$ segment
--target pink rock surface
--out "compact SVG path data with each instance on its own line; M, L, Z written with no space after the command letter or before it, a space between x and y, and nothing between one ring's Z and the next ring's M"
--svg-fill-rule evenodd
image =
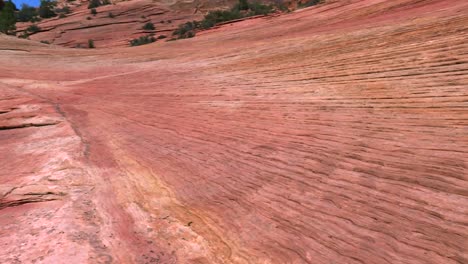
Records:
M468 77L468 2L463 0L391 1L352 0L334 2L276 17L252 19L206 31L192 39L146 45L141 47L90 50L70 49L0 35L0 74L0 260L7 263L164 263L467 263L468 259Z

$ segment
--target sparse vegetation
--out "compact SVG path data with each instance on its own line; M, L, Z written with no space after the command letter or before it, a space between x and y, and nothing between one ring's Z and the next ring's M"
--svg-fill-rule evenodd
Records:
M115 14L114 16L112 12L109 12L108 15L109 18L114 18L115 16Z
M38 27L38 26L34 24L30 26L26 29L26 32L28 32L28 34L32 34L36 33L40 31L40 27Z
M101 2L98 0L90 0L88 5L88 9L90 9L95 8L101 6Z
M88 5L88 9L97 8L97 7L111 4L109 0L90 0L89 4Z
M67 16L63 13L62 12L59 16L59 18L64 18Z
M275 11L277 9L272 5L267 5L257 2L250 3L246 0L240 0L234 7L229 10L217 10L209 11L205 16L202 21L197 21L187 22L181 25L173 32L173 36L177 39L191 38L191 37L195 36L197 30L204 29L208 29L220 23L239 19L252 16L261 15L266 15Z
M89 41L88 39L88 48L95 48L94 42L91 38Z
M160 35L160 37L159 35L157 39L163 39L168 38L164 35Z
M299 2L298 7L299 8L303 8L313 6L321 3L323 1L321 0L309 0L304 3Z
M151 35L145 35L147 36L142 36L138 38L134 39L129 42L130 46L136 46L148 44L156 41L156 39Z
M178 40L179 39L190 38L195 36L195 30L200 27L200 22L196 21L191 21L193 22L187 22L181 25L173 32L173 36L176 36Z
M49 0L41 0L39 10L38 8L38 13L41 18L49 18L57 16L57 15L54 10L57 4L56 2Z
M56 8L55 11L57 13L69 14L71 11L69 7L70 6L64 6L61 8Z
M144 31L145 30L155 30L155 27L153 23L149 22L147 23L143 26Z
M88 20L92 20L92 18L88 16L88 17L85 18Z
M50 42L45 40L43 40L39 42L42 42L40 43L46 44L50 44Z
M94 8L93 7L90 11L90 12L94 17L97 13L97 10Z

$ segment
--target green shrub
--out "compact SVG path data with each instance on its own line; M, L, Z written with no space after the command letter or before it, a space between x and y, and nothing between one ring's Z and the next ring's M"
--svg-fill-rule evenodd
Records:
M57 16L57 15L54 11L55 6L56 8L57 3L53 1L49 0L41 0L40 5L38 12L39 16L43 18L49 18Z
M61 8L56 8L55 11L57 13L69 14L71 11L69 7L67 6L65 6Z
M13 2L9 1L5 2L3 7L0 12L0 32L7 34L15 35L16 26L16 22L15 13L16 7Z
M98 0L90 0L88 5L88 9L90 9L95 8L100 6L100 1Z
M109 18L114 18L115 17L112 12L109 12L108 15Z
M88 9L91 9L96 8L102 5L101 1L99 0L90 0L88 5Z
M97 12L95 8L92 8L90 11L90 12L94 17L97 13Z
M256 2L255 2L249 5L249 7L250 13L249 11L249 16L262 15L266 15L274 11L274 9L272 5L266 5Z
M161 39L168 38L164 35L160 35L160 37L159 35L157 39Z
M22 9L18 11L17 16L17 21L24 22L26 22L34 20L38 15L38 13L35 7L30 6L26 4L23 4L21 8Z
M249 8L249 4L247 0L239 0L238 6L238 10L248 10Z
M143 26L144 31L145 30L155 30L155 27L153 23L149 22L147 23Z
M88 48L95 48L94 42L91 38L89 41L88 39Z
M45 40L43 40L39 42L42 42L40 43L46 44L50 44L50 42Z
M313 6L321 3L323 1L319 0L309 0L304 3L299 2L298 8L303 8Z
M87 20L91 20L92 18L88 16L89 17L86 17Z
M60 18L64 18L67 16L63 13L61 13L61 15L60 13L58 17Z
M156 39L151 35L145 35L147 36L142 36L138 38L134 39L129 42L130 46L136 46L148 44L156 41Z
M201 27L201 26L200 22L196 21L191 21L193 22L187 22L184 24L179 25L179 27L173 32L173 36L177 36L177 39L191 38L191 37L195 36L195 32L194 32L196 29Z
M40 30L40 28L36 25L34 24L30 26L26 29L26 32L30 33L28 34L33 34L39 32Z

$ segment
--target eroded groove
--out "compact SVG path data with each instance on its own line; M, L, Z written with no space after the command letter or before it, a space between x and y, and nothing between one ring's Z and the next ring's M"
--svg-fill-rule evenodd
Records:
M58 200L57 198L47 198L35 197L32 197L28 198L10 201L4 201L0 200L0 210L7 208L12 207L20 206L25 204L34 203L44 202Z
M39 127L50 126L58 124L60 122L52 122L48 123L28 123L17 125L0 125L0 130L8 130L25 128L32 127Z

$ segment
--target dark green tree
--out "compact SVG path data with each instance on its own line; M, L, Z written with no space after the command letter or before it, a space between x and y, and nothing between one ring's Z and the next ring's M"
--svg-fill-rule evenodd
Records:
M40 17L45 18L49 18L57 16L57 15L54 11L55 6L56 8L57 3L53 1L49 0L41 0L39 10L38 12Z
M27 4L23 4L20 11L18 12L17 16L17 20L21 22L26 22L34 20L38 15L36 8L28 5Z
M16 7L13 2L8 1L6 2L5 2L3 7L1 11L0 12L0 32L7 34L15 34L16 27L15 25L16 21L15 14Z
M90 0L88 5L88 9L96 8L102 5L101 1L99 0Z
M239 10L247 10L249 9L249 5L248 0L239 0Z

